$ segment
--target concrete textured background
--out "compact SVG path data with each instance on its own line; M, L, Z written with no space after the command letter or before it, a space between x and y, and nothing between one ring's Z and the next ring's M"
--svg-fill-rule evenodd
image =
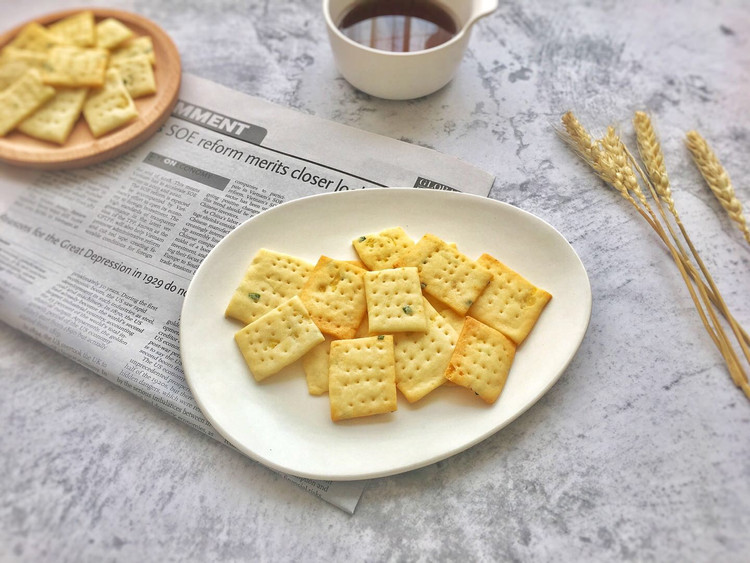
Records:
M594 300L591 325L579 353L554 388L516 422L470 450L423 469L370 482L353 517L294 487L282 477L207 438L5 325L0 325L0 560L5 561L386 561L747 561L750 543L750 402L735 388L701 324L676 269L652 232L624 201L594 178L554 134L561 114L570 108L597 134L613 123L630 143L634 110L649 110L661 137L678 209L739 322L750 328L750 248L703 184L684 147L684 133L697 128L718 152L750 214L750 18L750 4L741 0L589 1L510 0L477 26L455 81L434 95L409 102L386 102L355 91L336 71L328 48L318 1L133 1L106 4L143 13L163 26L179 46L185 71L300 111L454 155L497 176L491 196L529 211L554 225L573 245L589 272ZM4 27L65 6L100 5L66 0L17 3L4 7Z

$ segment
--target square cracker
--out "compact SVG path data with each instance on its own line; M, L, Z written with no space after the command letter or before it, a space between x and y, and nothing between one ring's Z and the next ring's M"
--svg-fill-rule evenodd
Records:
M488 254L483 254L476 262L491 272L494 278L472 306L468 314L503 333L519 345L523 342L535 325L542 312L552 297L548 292L536 286L513 270Z
M91 49L74 46L59 46L51 49L48 60L42 68L42 77L45 83L55 86L74 87L100 87L104 85L109 54L107 50L101 49Z
M226 317L235 319L248 324L299 293L308 279L313 268L312 264L296 257L266 249L260 249L256 254L247 269L242 280L232 296L225 312Z
M321 256L301 292L300 296L311 316L322 332L338 338L353 338L367 310L364 285L364 269L345 261L335 260L325 256Z
M297 295L259 318L236 333L235 340L255 380L260 381L276 373L300 358L325 338L313 322L298 296Z
M336 340L331 342L329 366L329 396L331 417L334 422L352 418L392 412L397 410L393 337L389 334L348 340Z
M113 49L134 36L133 31L120 21L118 19L109 17L96 24L96 42L97 47L108 49Z
M354 248L360 258L369 270L392 268L398 259L405 251L414 246L414 243L401 227L386 229L378 233L361 236L352 242Z
M137 98L155 93L157 90L154 72L151 64L146 54L134 57L116 60L110 62L110 67L117 68L121 74L124 84L133 99Z
M431 234L425 234L419 242L399 259L396 266L413 266L418 268L423 290L460 314L465 314L469 308L485 288L492 278L492 274L458 251L454 246Z
M458 334L446 319L441 316L425 298L424 305L428 319L428 330L424 333L402 333L394 335L394 345L396 372L396 385L409 402L416 402L446 382L445 372L457 341Z
M45 52L62 42L53 34L37 22L32 22L24 27L8 45L8 47L13 47L18 49Z
M424 333L427 329L427 320L423 303L424 299L421 290L419 275L416 267L406 267L404 268L392 268L365 272L364 274L369 330L371 334L418 331Z
M96 34L95 21L93 12L89 10L85 10L74 14L49 25L47 29L64 44L85 47L93 47L96 43Z
M104 86L91 92L83 107L83 114L92 133L96 138L132 121L138 116L138 110L124 85L118 70L113 68L106 71L106 80Z
M516 347L515 343L500 332L470 317L467 316L444 376L450 381L473 391L489 404L494 403L501 394L514 359Z
M5 135L52 97L55 93L55 89L42 83L39 71L33 68L28 70L10 85L0 92L0 136Z
M119 60L142 55L146 55L153 66L156 61L152 38L148 36L140 36L128 40L111 53L111 60Z
M34 138L61 144L66 141L79 117L88 91L85 87L76 89L59 89L53 97L17 126L20 131Z

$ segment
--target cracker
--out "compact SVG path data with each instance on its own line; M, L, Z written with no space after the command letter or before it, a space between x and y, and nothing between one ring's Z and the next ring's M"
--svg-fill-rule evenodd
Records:
M18 49L45 52L57 45L61 44L60 40L53 34L37 22L32 22L24 27L8 45L8 47L13 47Z
M74 14L49 25L47 29L64 44L82 47L90 47L96 45L96 33L94 16L93 12L89 10L85 10Z
M457 313L451 309L447 307L439 309L440 315L453 327L456 333L460 333L463 327L464 322L466 317Z
M138 111L132 99L123 84L119 72L114 68L106 71L106 81L104 86L91 92L83 107L83 114L92 133L96 138L135 119L138 115Z
M325 256L321 256L301 292L300 296L311 316L322 332L338 338L353 338L367 310L363 277L365 270L345 261L335 260Z
M328 392L329 366L329 360L330 344L333 339L330 335L325 335L325 341L317 345L308 352L302 359L302 366L305 374L308 391L311 395L321 395Z
M363 263L371 270L377 270L387 268L392 268L398 259L405 251L414 246L414 243L401 227L386 229L378 233L360 236L352 242L354 248Z
M236 333L235 340L255 380L260 381L276 373L300 358L325 338L313 322L299 297L295 296L262 316Z
M471 390L487 403L493 404L501 394L514 359L516 347L513 341L500 332L471 317L467 316L444 376L452 382Z
M419 276L416 266L405 268L392 268L365 272L364 277L368 319L370 332L375 334L416 331L424 333L427 329L427 319L424 308Z
M469 314L484 323L500 331L520 345L532 330L542 312L552 297L547 291L537 287L518 273L488 254L483 254L476 262L492 273L493 278L483 293L471 307Z
M0 136L4 136L23 120L35 111L55 94L55 89L42 83L39 71L33 68L28 70L0 93Z
M117 68L121 74L124 84L133 99L137 98L157 92L155 77L152 65L146 55L111 61L110 67Z
M127 41L111 53L111 60L116 61L143 55L147 55L152 65L155 64L156 60L152 39L148 36L138 36Z
M413 266L418 268L423 290L460 314L464 314L482 292L492 278L492 274L461 253L453 246L432 234L425 234L419 242L397 261L397 266Z
M20 131L35 138L60 144L66 141L79 117L88 91L85 87L76 89L59 89L51 99L17 126Z
M5 63L13 61L20 61L26 63L30 67L41 69L47 61L49 57L49 51L34 51L25 49L21 49L13 47L5 47L0 55L0 62Z
M299 293L307 280L313 268L312 264L296 257L266 249L260 249L253 258L245 273L241 282L232 296L225 312L225 316L248 324Z
M47 63L43 66L42 77L45 83L56 86L73 87L100 87L104 85L109 54L107 50L101 49L89 49L73 46L59 46L51 49Z
M389 334L349 340L335 340L331 343L329 365L329 394L331 418L335 421L391 412L397 410L393 337Z
M113 49L132 37L134 35L132 31L118 19L110 17L103 20L96 24L96 43L97 47L108 49Z
M394 335L394 346L396 373L396 386L409 402L416 402L446 382L445 373L458 338L458 334L446 319L441 316L425 298L424 305L428 322L428 330L424 333L402 333Z
M6 60L8 61L0 61L0 92L6 88L25 73L30 67L25 61Z

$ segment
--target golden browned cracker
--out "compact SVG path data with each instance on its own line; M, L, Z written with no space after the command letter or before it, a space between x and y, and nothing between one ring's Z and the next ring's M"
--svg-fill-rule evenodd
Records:
M450 381L473 391L489 404L494 403L501 394L514 359L516 347L515 343L500 332L471 317L467 317L444 376Z

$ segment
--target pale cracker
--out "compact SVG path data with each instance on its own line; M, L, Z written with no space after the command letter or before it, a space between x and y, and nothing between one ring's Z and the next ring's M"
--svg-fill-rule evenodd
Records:
M133 99L155 93L157 90L154 72L151 63L146 55L143 55L134 57L111 61L110 66L119 70L125 86Z
M96 33L97 47L108 49L113 49L134 36L133 31L120 21L118 19L109 17L96 24Z
M95 21L93 12L89 10L85 10L74 14L49 25L47 29L64 44L82 47L93 47L96 43L96 34Z
M79 117L88 91L85 87L76 89L59 89L51 99L18 125L18 130L34 138L61 144L66 141Z
M111 53L111 61L119 60L142 55L146 55L153 66L156 61L152 38L148 36L138 36L127 41Z
M235 340L255 380L260 381L276 373L300 358L325 339L313 322L299 297L295 296L246 326L235 334Z
M514 359L516 347L514 342L498 331L471 317L467 316L444 376L454 383L474 391L481 399L490 404L494 403L501 394Z
M394 344L397 387L410 403L417 401L446 382L444 374L457 341L458 334L446 319L441 316L425 298L424 305L428 319L428 330L424 333L415 332L394 334Z
M392 268L365 272L364 276L369 328L370 333L376 334L417 331L424 333L427 329L427 319L425 312L418 271L416 267Z
M366 311L363 319L354 336L354 338L359 338L371 335L369 329L369 322L368 317Z
M488 254L483 254L476 262L493 274L492 281L471 307L469 314L484 323L502 332L516 343L520 345L532 330L542 312L552 297L548 292L536 286L513 270Z
M0 136L4 136L23 120L34 112L55 94L55 89L42 83L39 71L33 68L28 70L0 93Z
M94 48L90 49L73 46L59 46L51 49L47 63L42 67L42 77L45 83L56 86L71 87L100 87L104 85L109 54L107 50Z
M138 116L138 109L123 84L119 72L115 69L109 69L106 73L106 81L104 87L91 92L83 107L83 114L92 133L96 138L132 121Z
M26 63L30 67L41 69L47 61L49 57L49 51L35 51L24 49L20 49L13 47L5 47L0 55L0 63L7 63L13 61Z
M23 28L7 46L10 47L26 50L45 52L57 45L61 44L60 40L53 34L37 22L32 22Z
M19 78L30 68L29 64L20 60L11 60L1 61L0 59L0 91L2 91Z
M313 269L311 264L299 258L286 254L265 249L260 249L253 258L245 273L241 282L233 294L225 312L225 316L248 324L300 292Z
M397 410L393 337L389 334L349 340L335 340L331 343L329 365L329 396L331 417L334 422L352 418L392 412Z
M321 256L300 294L302 300L321 331L337 338L353 338L367 310L363 278L365 270L345 261L335 260L325 256Z
M371 270L377 270L387 268L392 268L398 259L405 251L414 246L414 242L400 226L383 230L378 233L360 236L352 242L354 248L363 263Z
M465 314L469 308L491 280L492 274L461 253L454 247L432 234L425 234L416 245L405 253L397 262L396 266L413 266L418 268L423 291L434 297L460 314Z
M305 374L308 391L311 395L321 395L328 392L329 364L329 360L330 344L333 339L330 335L325 335L325 341L317 345L308 352L302 359L302 366Z
M456 333L460 333L463 327L464 322L466 317L458 313L447 307L444 307L439 310L440 315L445 318L445 320L451 324Z

